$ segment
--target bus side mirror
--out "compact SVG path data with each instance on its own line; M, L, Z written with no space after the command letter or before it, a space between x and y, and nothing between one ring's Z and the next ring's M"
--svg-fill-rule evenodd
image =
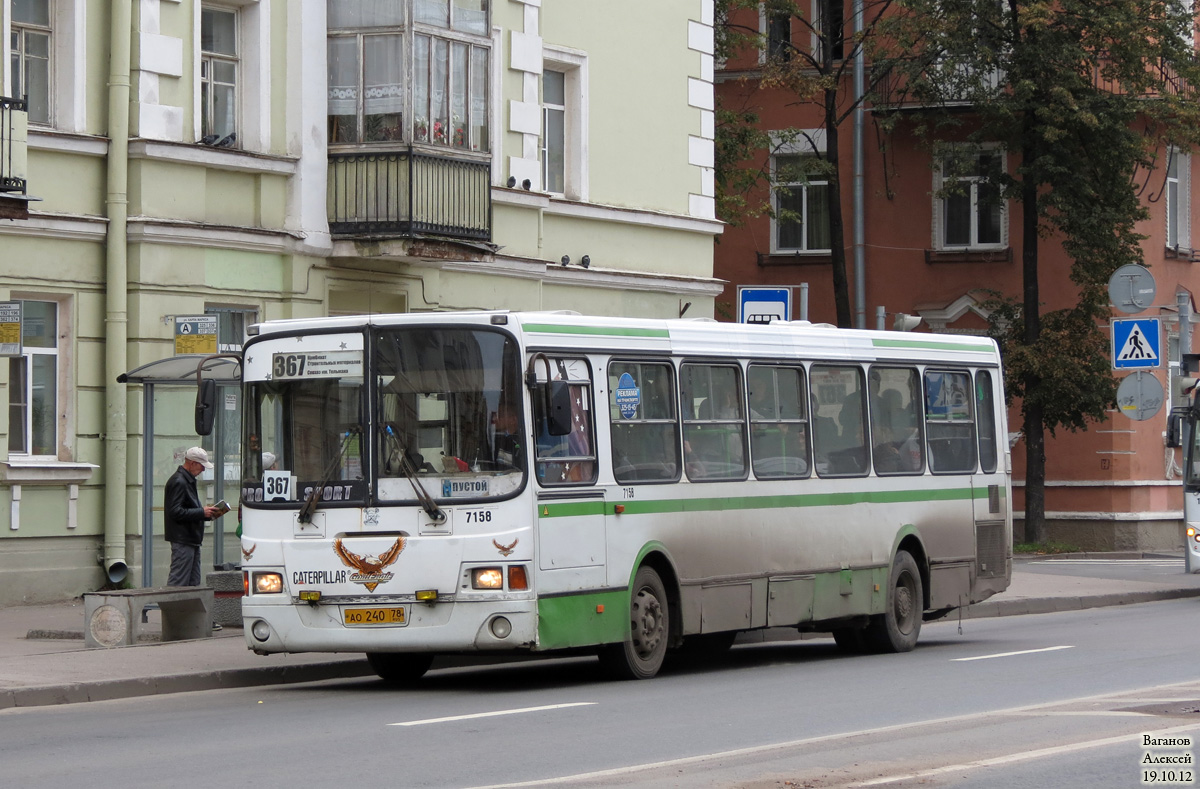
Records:
M215 379L202 379L198 384L195 414L195 432L201 436L211 435L215 419L217 394L217 387Z
M1173 409L1168 418L1168 424L1166 444L1167 448L1179 448L1183 446L1183 428L1185 419L1188 415L1187 410L1183 409Z
M552 436L560 436L569 435L573 430L572 408L572 399L569 385L562 380L548 382L547 432Z

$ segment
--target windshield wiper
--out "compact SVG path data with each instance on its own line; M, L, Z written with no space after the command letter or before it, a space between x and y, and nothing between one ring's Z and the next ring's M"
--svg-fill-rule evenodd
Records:
M298 514L298 522L303 523L310 523L319 503L323 490L332 483L334 474L338 471L343 457L350 442L352 436L359 435L362 431L360 426L347 431L343 437L337 454L333 459L324 476L320 485L314 487L306 499Z
M424 488L419 479L408 454L408 448L402 445L399 438L390 425L386 425L385 432L396 446L399 466L401 471L409 481L422 508L435 523L442 524L446 519L446 515Z

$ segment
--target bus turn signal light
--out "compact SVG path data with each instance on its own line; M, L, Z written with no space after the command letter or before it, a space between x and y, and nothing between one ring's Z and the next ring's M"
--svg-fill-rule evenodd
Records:
M508 585L509 589L515 591L528 589L528 585L526 569L524 565L510 565L508 568Z

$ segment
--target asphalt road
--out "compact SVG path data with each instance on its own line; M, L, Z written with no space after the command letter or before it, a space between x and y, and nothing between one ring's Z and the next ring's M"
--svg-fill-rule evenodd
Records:
M903 655L843 657L828 639L738 646L716 665L669 668L652 682L602 682L592 658L561 659L434 671L413 688L395 689L364 679L0 711L0 768L5 786L62 787L322 786L340 784L400 787L474 787L500 785L777 788L791 786L1129 787L1139 783L1142 735L1200 737L1200 636L1195 599L1061 613L967 621L927 624L917 651ZM1149 749L1190 756L1194 748Z

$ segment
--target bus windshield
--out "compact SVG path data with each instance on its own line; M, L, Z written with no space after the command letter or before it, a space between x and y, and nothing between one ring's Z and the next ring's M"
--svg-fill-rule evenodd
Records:
M243 503L303 502L318 488L321 502L364 502L366 494L364 451L366 444L361 363L351 370L358 375L322 375L303 377L274 376L272 380L247 382L244 401L246 405L244 445L248 448L243 460ZM287 357L307 360L316 354L296 353ZM305 374L299 362L293 368Z
M374 335L373 374L377 455L378 497L381 502L416 501L422 488L436 499L490 498L508 495L522 487L527 463L518 354L515 341L507 334L482 328L419 328L378 329Z

